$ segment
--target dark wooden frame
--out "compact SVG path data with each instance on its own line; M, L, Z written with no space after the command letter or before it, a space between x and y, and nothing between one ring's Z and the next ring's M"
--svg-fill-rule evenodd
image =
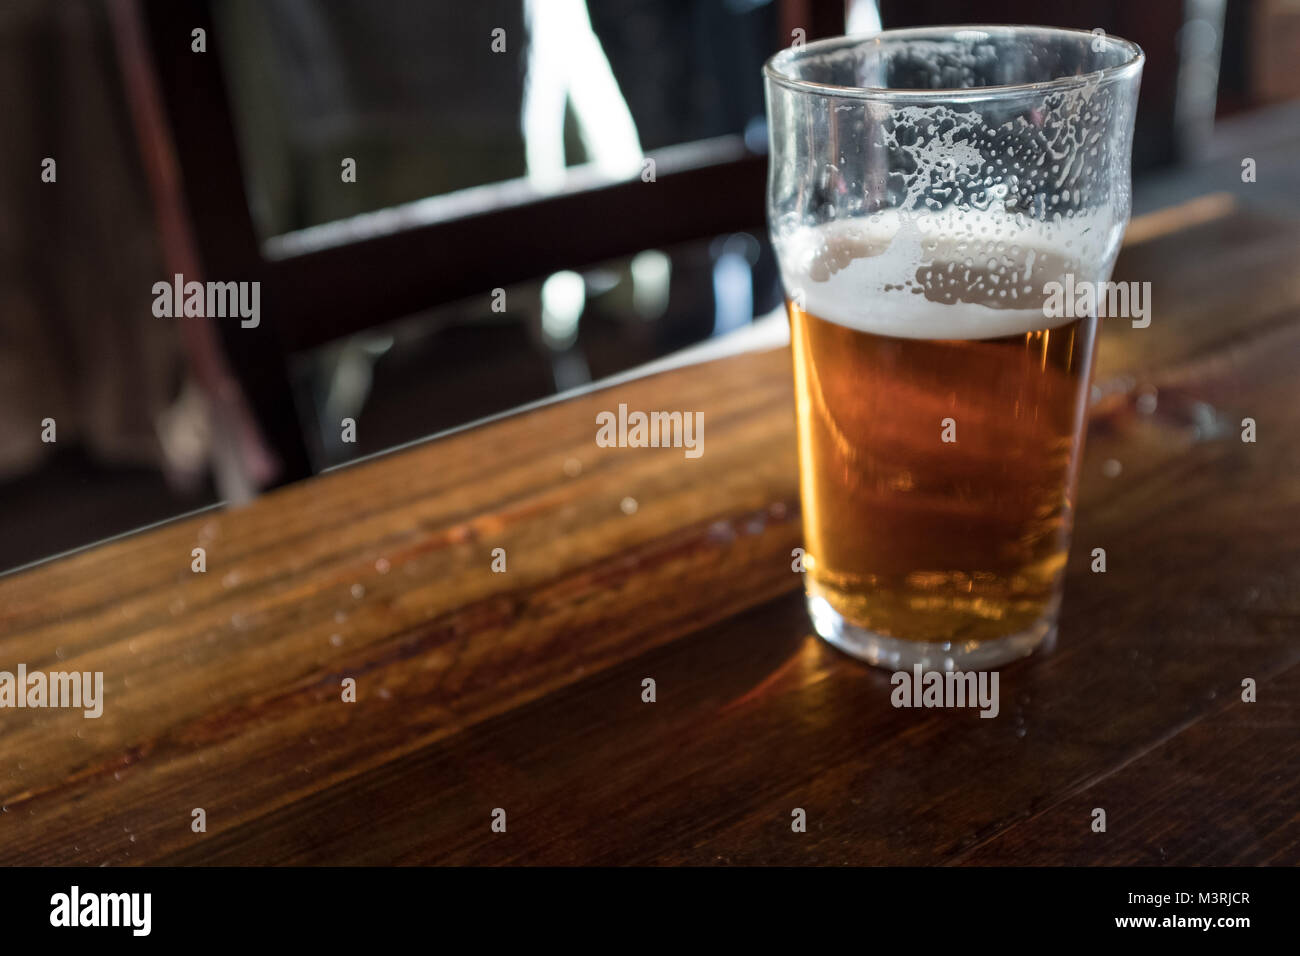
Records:
M554 196L463 217L415 224L275 259L265 257L249 210L233 118L214 31L211 0L140 0L159 83L184 183L183 190L205 273L223 278L261 281L263 323L259 329L222 329L232 363L271 442L287 461L283 481L303 477L310 471L293 403L287 365L290 354L434 306L560 269L575 268L649 248L757 226L763 222L766 156L743 153L718 162L663 164L652 185L635 180ZM843 32L843 0L784 0L780 15L783 38L797 25L811 38ZM191 53L191 31L201 27L208 33L207 55ZM488 245L494 250L490 261L480 253Z

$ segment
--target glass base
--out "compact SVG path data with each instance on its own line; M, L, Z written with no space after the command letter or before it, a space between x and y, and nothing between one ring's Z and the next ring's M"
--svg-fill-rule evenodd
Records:
M956 671L987 670L1029 655L1041 645L1051 649L1056 635L1056 614L1054 609L1025 630L1003 637L967 645L957 642L925 642L904 640L879 634L850 623L821 596L807 595L807 606L816 632L826 641L846 653L875 665L893 670L911 670L917 663L925 670Z

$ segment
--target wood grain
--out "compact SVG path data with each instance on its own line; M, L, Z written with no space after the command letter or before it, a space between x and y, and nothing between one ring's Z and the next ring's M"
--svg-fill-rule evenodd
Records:
M1105 323L1058 646L1002 670L1002 715L892 709L887 674L860 665L811 637L789 552L800 543L788 353L781 349L679 370L555 404L282 489L241 510L205 514L0 579L0 670L100 670L107 684L102 719L62 710L0 710L0 863L1299 863L1300 682L1300 288L1295 227L1243 209L1225 209L1125 250L1115 277L1152 281L1157 308L1150 329ZM688 460L680 449L599 449L594 416L619 404L705 413L704 456ZM1105 546L1109 571L1091 574L1086 554ZM1241 417L1257 419L1258 442L1239 441ZM1240 702L1242 678L1258 680L1259 703ZM792 808L808 810L808 833L790 832ZM207 573L191 573L191 548L207 548ZM1107 809L1108 833L1091 833L1090 811ZM505 807L509 831L491 833L489 814ZM658 702L641 702L642 678L657 680ZM357 679L358 702L341 701L343 678ZM190 831L194 807L207 811L207 833ZM495 547L506 549L507 572L490 570Z

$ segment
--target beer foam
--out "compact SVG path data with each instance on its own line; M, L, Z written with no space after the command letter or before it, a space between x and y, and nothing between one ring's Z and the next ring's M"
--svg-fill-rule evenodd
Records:
M777 241L787 294L798 306L824 320L863 331L892 337L971 340L1016 335L1064 324L1071 319L1044 317L1045 285L1073 272L1076 279L1106 280L1122 237L1123 222L1106 227L1101 220L1081 213L1044 222L1029 217L983 210L948 210L941 213L917 215L886 211L871 216L794 229Z

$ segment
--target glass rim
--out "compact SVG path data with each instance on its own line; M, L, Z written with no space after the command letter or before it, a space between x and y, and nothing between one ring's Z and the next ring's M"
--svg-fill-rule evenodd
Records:
M1075 88L1096 82L1107 82L1137 73L1145 61L1145 54L1136 43L1115 35L1078 29L1025 25L980 25L976 24L892 29L868 35L844 35L813 41L798 49L787 47L772 55L763 66L764 77L781 86L794 91L824 96L890 101L979 100ZM956 87L927 89L903 87L844 86L807 80L791 75L786 68L797 60L822 52L857 45L880 45L882 41L960 39L963 33L1012 36L1040 35L1093 41L1101 39L1126 53L1126 59L1121 63L1083 74L1073 74L1043 81L961 88Z

